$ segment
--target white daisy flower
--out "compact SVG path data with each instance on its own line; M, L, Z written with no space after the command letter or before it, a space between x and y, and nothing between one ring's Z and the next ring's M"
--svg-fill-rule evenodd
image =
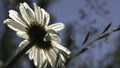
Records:
M47 25L49 24L50 17L48 13L43 9L38 6L34 3L34 10L31 9L28 4L24 2L25 3L21 3L19 7L21 15L19 15L16 11L12 10L9 10L9 15L11 19L7 19L3 22L6 24L17 33L18 36L24 38L25 40L21 42L19 46L18 51L22 50L23 47L27 46L30 42L34 42L35 44L28 50L26 54L29 54L29 58L34 61L35 66L39 67L37 68L46 67L48 63L49 64L50 64L52 68L56 68L59 67L63 68L65 63L68 57L69 59L70 55L70 52L71 54L70 50L69 50L61 45L60 46L60 41L61 41L59 36L58 36L57 32L63 29L64 28L64 24L60 23L56 23L51 25Z

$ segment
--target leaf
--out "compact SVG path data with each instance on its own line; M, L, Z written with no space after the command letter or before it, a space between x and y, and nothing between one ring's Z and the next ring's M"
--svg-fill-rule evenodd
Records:
M103 31L102 33L106 32L111 26L112 24L112 22L110 22Z
M82 45L83 45L89 40L90 32L90 30L85 37L83 42Z

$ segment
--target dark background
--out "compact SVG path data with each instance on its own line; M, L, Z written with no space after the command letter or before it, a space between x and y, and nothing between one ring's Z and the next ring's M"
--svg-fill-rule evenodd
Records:
M62 43L63 45L71 50L73 55L80 49L84 38L88 31L91 31L91 39L96 37L108 24L108 23L112 22L112 25L110 29L117 27L119 24L120 26L120 0L0 0L0 68L1 68L6 64L16 55L16 51L19 44L23 39L19 38L14 31L8 28L3 22L6 18L10 18L8 16L8 10L12 9L18 11L19 13L18 5L19 7L19 3L26 2L33 8L33 2L37 3L37 5L38 5L45 9L51 15L51 19L50 24L58 22L61 22L65 24L65 29L59 32L60 35L62 39ZM109 40L110 41L107 41L104 39L98 41L93 44L88 50L76 57L71 59L67 64L66 63L67 68L120 68L120 33L119 31L110 35ZM25 55L15 64L14 68L35 68L33 62L28 59L27 55Z

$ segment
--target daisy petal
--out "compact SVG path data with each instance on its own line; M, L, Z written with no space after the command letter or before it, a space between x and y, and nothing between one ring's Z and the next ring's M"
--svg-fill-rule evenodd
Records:
M43 17L44 22L43 20L44 24L45 27L48 26L50 18L49 14L43 9L41 9L43 16Z
M28 52L30 60L33 60L34 61L34 65L37 66L37 50L35 46L34 45L31 49L30 48Z
M34 59L35 54L36 56L35 51L36 47L34 46L30 49L32 49L31 52L31 59Z
M53 48L49 50L49 54L51 54L49 55L51 59L51 60L54 60L52 64L54 65L54 67L56 67L56 65L58 62L57 61L59 59L58 55L59 55L58 49L55 48ZM51 55L51 56L50 56Z
M48 26L50 19L50 17L48 13L46 12L44 20L45 24L45 26Z
M46 54L45 56L45 52L42 48L41 51L41 55L40 53L41 57L41 64L43 64L47 59ZM43 67L43 66L42 65L42 67Z
M48 60L46 59L42 66L42 67L39 66L38 68L47 68Z
M63 62L66 62L66 59L65 58L61 53L60 56Z
M59 59L58 62L57 67L60 68L65 68L65 65L61 59Z
M57 43L54 41L52 41L52 45L57 48L63 51L69 55L70 55L71 51L70 53L70 50Z
M38 49L37 54L37 66L39 66L40 62L40 57L41 59L40 54Z
M45 25L46 22L44 22L44 17L45 13L46 13L44 9L41 8L40 10L41 12L41 23L44 27Z
M35 66L37 66L39 68L44 67L42 66L43 64L46 60L46 56L43 50L38 48L34 46L30 49L32 50L29 50L28 54L29 52L29 58L34 61Z
M44 62L43 58L45 58L46 61L46 58L43 53L41 49L40 48L39 55L40 53L40 58L39 63L40 61L39 67L41 68Z
M26 26L27 22L15 11L13 10L9 10L9 17L10 17L15 21L19 23L24 26Z
M32 10L26 2L23 3L23 4L26 10L26 11L31 19L32 19L33 22L35 19L34 11Z
M44 41L48 41L52 40L57 42L58 43L62 42L61 41L60 37L56 34L49 33L51 34L46 34L44 37Z
M9 26L7 27L9 27L14 30L17 31L24 31L25 33L25 29L26 30L24 26L19 23L14 21L11 19L7 19L3 22Z
M24 49L30 42L27 40L25 40L23 41L19 44L18 50L17 48L17 53L18 53Z
M52 39L49 34L46 34L44 37L44 41L50 41Z
M42 13L39 6L38 6L34 3L33 2L34 6L35 16L35 18L39 25L40 23L41 25L42 21L41 16L42 18L41 13Z
M38 6L34 3L35 16L38 23L44 26L47 26L49 22L50 18L49 14L43 9Z
M34 53L32 53L33 46L32 48L28 50L26 54L29 54L29 59L32 60L33 59L32 56Z
M51 38L51 40L56 41L58 43L62 42L61 41L60 37L56 34L50 34Z
M37 60L38 62L37 57L37 50L39 49L35 48L34 53L35 53L33 61L34 61L35 66L37 66Z
M27 53L29 53L29 56L30 60L34 60L33 59L35 55L34 50L35 52L35 47L34 46L30 49L29 49Z
M55 57L54 59L52 54L51 56L51 54L48 50L46 53L46 56L48 60L52 67L53 68L55 65Z
M20 4L19 8L20 10L20 12L22 16L25 20L25 22L26 20L29 25L31 23L29 22L33 22L33 19L28 15L30 15L27 11L27 10L23 4Z
M60 23L56 23L48 26L48 30L51 29L56 31L60 31L61 30L65 27L64 24Z
M20 37L26 39L30 38L29 37L26 33L27 32L18 31L16 34Z
M52 54L55 59L56 59L58 53L58 49L54 48L52 48L51 50L50 48L50 52L49 50L50 54Z

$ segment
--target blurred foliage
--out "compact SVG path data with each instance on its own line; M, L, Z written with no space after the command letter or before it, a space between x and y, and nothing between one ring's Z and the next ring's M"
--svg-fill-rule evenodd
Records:
M112 60L108 65L107 64L105 68L119 68L120 66L120 41L119 43L120 39L120 36L119 35L116 41L115 40L116 45L115 43L116 49L113 53L111 53L107 56L104 58L111 58Z
M5 26L4 31L1 37L0 42L0 58L4 65L4 63L7 63L11 56L12 52L13 49L14 51L14 44L12 42L12 37L13 37L11 29L10 31L9 28Z

